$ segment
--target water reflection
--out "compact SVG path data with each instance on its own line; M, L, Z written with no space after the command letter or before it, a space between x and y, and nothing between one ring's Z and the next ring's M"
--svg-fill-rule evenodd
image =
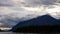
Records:
M22 33L10 32L0 32L0 34L54 34L52 33L57 34L57 32L55 33L56 32L48 33L43 33L45 32L37 33Z
M22 33L10 32L0 32L0 34L38 34L36 33Z

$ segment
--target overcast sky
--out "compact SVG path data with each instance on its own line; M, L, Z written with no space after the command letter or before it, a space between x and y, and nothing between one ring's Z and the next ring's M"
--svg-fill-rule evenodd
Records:
M58 15L55 13L53 12L58 12L60 11L60 0L0 0L0 26L5 27L12 27L18 23L20 21L26 20L30 19L35 18L38 16L42 16L43 15L48 14L57 19L60 19L60 14L58 13ZM7 25L6 26L6 24L7 24Z

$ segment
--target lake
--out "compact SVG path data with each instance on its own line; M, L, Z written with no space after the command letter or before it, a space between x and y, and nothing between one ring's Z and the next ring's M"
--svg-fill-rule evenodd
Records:
M0 34L58 34L60 33L55 33L57 32L53 33L22 33L10 32L0 32Z
M37 33L22 33L10 32L0 32L0 34L37 34ZM38 34L41 34L39 32Z

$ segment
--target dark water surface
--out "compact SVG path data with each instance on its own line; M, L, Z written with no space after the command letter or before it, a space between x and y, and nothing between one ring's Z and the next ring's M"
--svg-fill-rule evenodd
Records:
M40 33L22 33L10 32L0 32L0 34L42 34Z
M22 33L10 32L0 32L0 34L60 34L60 33Z

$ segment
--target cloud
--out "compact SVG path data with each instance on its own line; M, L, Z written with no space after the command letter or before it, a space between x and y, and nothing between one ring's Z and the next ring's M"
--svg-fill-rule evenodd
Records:
M32 7L36 6L35 7L43 5L46 5L47 6L56 4L58 0L24 0L24 2L20 2L21 3L23 3L25 7L26 6L34 6ZM19 2L18 2L18 3L19 3Z
M0 0L0 4L2 5L0 6L0 21L3 25L2 25L3 27L12 27L17 24L19 21L29 20L29 19L35 18L39 16L41 16L47 14L48 13L52 16L54 16L53 14L49 13L49 11L54 11L55 9L54 8L58 8L58 9L56 9L58 11L60 9L59 7L60 7L59 3L58 3L58 1L55 0ZM56 5L58 3L58 5ZM56 17L56 15L55 16ZM58 5L59 5L59 6ZM58 6L58 7L57 6ZM7 25L6 25L7 24ZM1 26L1 25L0 26Z
M8 7L13 6L14 2L11 1L13 0L0 0L0 6L4 6Z
M32 6L34 7L35 6L48 5L46 6L50 5L53 5L60 2L59 0L0 0L0 5L3 6L29 6L27 7Z

